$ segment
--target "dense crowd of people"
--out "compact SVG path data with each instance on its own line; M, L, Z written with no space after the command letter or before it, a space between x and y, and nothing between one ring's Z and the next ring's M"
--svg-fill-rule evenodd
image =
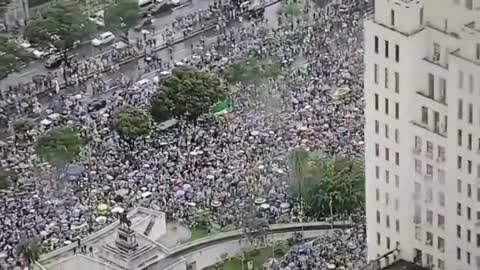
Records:
M218 71L226 70L229 65L249 57L276 59L283 64L283 72L280 77L264 83L255 91L251 85L239 83L232 90L233 107L226 116L203 115L195 124L179 119L174 127L167 129L157 125L150 136L127 141L111 130L113 113L117 108L127 105L148 107L150 97L156 92L156 85L152 82L135 91L135 86L123 85L108 96L108 101L100 111L89 112L89 102L77 97L64 97L60 100L64 113L50 118L27 136L28 143L8 143L2 146L2 167L18 171L19 178L13 188L0 192L0 268L8 269L19 263L16 248L23 239L39 238L44 252L69 244L113 221L116 216L103 207L130 209L138 205L166 212L169 217L191 225L199 215L207 216L211 223L220 227L240 227L245 216L260 213L271 223L305 220L297 200L290 195L287 158L290 151L300 147L313 151L320 150L332 154L361 156L363 151L362 20L366 8L362 2L329 14L322 9L304 7L305 17L301 19L283 18L276 29L269 28L267 19L248 21L232 31L221 26L218 41L212 44L202 44L200 53L183 60L182 64ZM65 125L79 128L88 142L78 162L60 171L38 159L31 144L46 131ZM314 265L320 269L324 263L338 259L334 254L306 263L287 256L284 262L296 264L290 269L304 269L301 265ZM337 244L338 240L329 240L326 247L323 239L306 248L308 254L325 254ZM155 64L159 75L176 64L170 58ZM340 241L342 246L354 241L359 248L366 244L350 234L350 240ZM360 252L350 255L352 261L364 256Z
M269 270L292 270L309 269L313 270L328 269L333 269L356 270L360 269L367 264L366 258L367 254L365 234L366 233L365 222L362 217L354 216L353 218L355 221L351 229L345 230L338 230L331 234L327 234L322 236L317 239L293 246L289 251L278 263L274 261L266 268Z

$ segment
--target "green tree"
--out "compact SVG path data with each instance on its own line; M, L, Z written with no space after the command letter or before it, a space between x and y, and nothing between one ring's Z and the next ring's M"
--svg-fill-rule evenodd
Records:
M124 107L118 111L115 115L114 120L114 127L117 132L122 135L130 138L134 138L146 135L150 132L150 119L148 115L142 110L131 107Z
M78 2L69 0L65 1L56 1L52 2L45 13L30 20L25 30L24 34L25 38L33 44L43 47L48 47L50 43L60 50L65 50L70 48L78 41L87 40L94 31L94 25L89 21L87 16L83 12Z
M16 134L24 134L27 132L31 130L35 127L35 123L28 119L20 119L14 123L14 130Z
M282 1L281 7L281 11L289 18L296 17L300 17L298 16L302 15L302 5L299 1L301 0L289 0L285 1Z
M48 132L37 141L35 149L38 156L51 164L57 168L63 168L67 164L72 162L79 157L82 146L82 140L79 134L76 130L68 128L64 128L62 129L56 129Z
M109 29L113 30L114 29L121 29L126 30L136 25L140 17L137 1L133 0L119 0L115 2L117 3L113 3L105 10L105 26Z
M215 74L205 71L187 67L182 67L174 70L171 75L165 81L155 96L151 99L151 114L154 120L158 122L164 121L176 117L185 117L191 120L195 120L199 116L209 111L210 106L217 102L226 98L227 90L222 80Z
M22 66L26 65L33 59L31 54L21 47L17 45L15 41L0 37L0 79L6 77L10 73L19 70Z
M281 72L280 66L276 63L268 61L262 61L255 59L248 60L249 61L232 65L232 66L226 74L226 78L228 82L233 83L242 83L248 85L253 85L256 87L269 79L275 78L279 76Z
M9 173L8 173L4 171L0 171L0 190L8 189L11 185L11 181Z
M41 249L38 240L34 239L30 239L22 242L17 246L17 254L24 257L27 262L29 266L39 259L41 251Z
M339 214L351 213L358 209L363 208L365 197L364 184L364 169L362 161L354 158L340 157L333 157L309 162L303 169L302 174L304 178L300 189L296 184L292 186L295 194L302 197L305 204L304 209L306 215L318 218Z

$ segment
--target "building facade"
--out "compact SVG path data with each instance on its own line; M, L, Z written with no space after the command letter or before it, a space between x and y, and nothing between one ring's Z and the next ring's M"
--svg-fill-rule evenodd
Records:
M433 269L463 270L470 269L480 269L480 0L376 0L374 17L365 21L365 74L364 78L366 106L365 141L368 248L368 258L372 260L397 248L399 257Z
M14 30L19 28L25 25L29 15L28 0L12 0L8 1L0 2L0 32L6 32Z

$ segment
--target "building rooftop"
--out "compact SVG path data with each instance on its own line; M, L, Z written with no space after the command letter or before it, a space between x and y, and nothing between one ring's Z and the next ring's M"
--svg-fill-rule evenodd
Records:
M385 270L430 270L430 269L401 259L384 268L382 269Z

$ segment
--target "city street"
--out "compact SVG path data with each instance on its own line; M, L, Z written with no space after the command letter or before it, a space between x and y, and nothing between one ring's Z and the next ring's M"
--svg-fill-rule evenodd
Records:
M163 14L163 16L155 17L153 21L153 24L157 30L157 38L162 36L161 35L162 30L176 20L176 17L185 16L199 10L204 10L208 9L210 3L209 0L192 0L192 4L173 10L172 13ZM6 88L10 85L14 85L31 81L33 76L55 71L55 69L47 69L44 65L46 59L42 59L31 63L28 67L27 67L19 72L10 74L8 77L0 81L0 87ZM75 59L80 60L104 53L110 49L110 46L94 47L89 41L72 50L71 54L76 55ZM132 40L139 38L143 39L143 34L132 29L129 33L129 39ZM180 37L181 33L179 33Z
M126 77L134 79L137 78L147 78L152 79L156 74L155 70L144 75L143 69L145 66L143 59L139 59L121 66L120 72L110 72L103 75L103 81L115 80L119 78L122 72ZM173 46L174 47L173 54L173 62L177 62L192 56L191 44L200 44L200 36L195 36ZM280 3L265 8L265 16L268 20L268 28L274 28L278 26L278 12L280 8ZM208 31L204 34L207 47L212 45L216 40L218 33L215 31ZM68 87L61 90L62 95L73 96L79 94L81 90L76 87ZM60 98L57 96L44 96L38 100L44 105L55 103ZM167 49L156 51L156 55L161 58L166 62L170 62L170 56ZM113 91L106 92L108 93L103 93L99 96L95 97L88 95L83 98L85 103L97 98L107 98ZM241 23L237 22L231 25L228 29L237 28L248 23L246 20Z

